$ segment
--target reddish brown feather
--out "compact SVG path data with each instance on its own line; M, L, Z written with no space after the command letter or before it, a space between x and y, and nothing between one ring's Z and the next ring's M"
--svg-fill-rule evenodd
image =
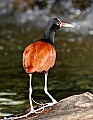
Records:
M56 52L53 46L48 43L40 41L36 41L38 42L35 42L26 47L23 54L23 66L27 73L39 72L46 71L47 71L54 66L56 58Z

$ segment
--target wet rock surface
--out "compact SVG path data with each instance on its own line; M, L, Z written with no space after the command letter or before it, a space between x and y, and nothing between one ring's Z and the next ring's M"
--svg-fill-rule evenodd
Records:
M42 112L38 111L41 113L29 115L27 118L22 118L22 120L93 120L93 94L92 94L88 92L78 95L74 95L59 101L56 105L49 107L45 108Z

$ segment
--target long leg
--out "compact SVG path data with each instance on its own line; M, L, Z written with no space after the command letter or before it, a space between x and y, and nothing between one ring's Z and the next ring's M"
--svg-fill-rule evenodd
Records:
M45 92L49 97L52 101L52 103L48 103L48 105L43 106L36 110L34 110L32 103L32 84L31 86L32 78L32 74L29 74L30 78L29 89L29 94L30 108L30 112L24 115L16 117L12 117L6 118L5 116L4 120L8 119L9 120L13 119L16 120L21 118L26 117L32 113L40 113L38 111L42 110L41 113L43 111L45 107L50 106L57 103L57 101L48 93L47 86L47 73L45 73L45 83L44 90Z
M42 107L38 109L34 110L32 103L32 84L31 86L32 80L32 74L29 74L30 78L29 87L29 95L30 107L30 112L26 114L28 115L27 116L32 113L40 113L37 111L41 110L43 111L40 112L44 111L42 109L44 109L44 107ZM33 101L36 103L37 103L37 102ZM43 105L42 103L41 105ZM40 103L38 103L38 104L39 104Z
M52 101L53 102L48 105L51 105L58 103L57 102L49 93L47 87L47 79L48 73L46 71L45 76L45 83L44 90L45 92L49 97Z
M32 84L31 86L32 78L32 74L29 74L30 78L29 85L30 83L29 88L29 95L30 107L31 110L30 113L34 113L35 112L32 104Z
M32 113L36 113L36 112L33 107L32 102L32 84L31 86L32 78L32 74L29 74L30 79L29 84L29 96L30 106L30 110L27 114L20 116L16 117L12 117L6 118L6 117L3 119L7 120L5 119L10 120L15 119L13 120L19 119L25 117L26 117Z

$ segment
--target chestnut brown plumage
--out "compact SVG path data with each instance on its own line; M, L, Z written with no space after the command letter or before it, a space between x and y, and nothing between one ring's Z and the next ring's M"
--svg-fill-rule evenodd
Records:
M56 57L56 52L54 48L51 44L44 42L40 41L36 41L38 42L35 42L27 47L26 48L23 54L23 66L27 73L42 72L46 72L51 68L54 66Z
M56 57L56 52L54 46L54 37L56 30L57 30L62 27L74 27L70 24L61 22L62 21L57 18L52 18L54 19L50 19L45 29L44 33L44 37L41 39L31 44L27 47L25 49L23 55L23 66L25 70L29 75L30 76L30 80L29 95L30 105L31 109L29 113L24 116L27 116L32 113L36 112L33 107L32 102L32 96L31 98L32 92L32 85L31 87L32 74L35 72L44 72L45 74L45 84L44 89L45 93L49 96L52 101L52 103L48 103L47 106L50 106L57 103L57 102L49 93L47 89L47 77L49 69L53 67L55 63Z

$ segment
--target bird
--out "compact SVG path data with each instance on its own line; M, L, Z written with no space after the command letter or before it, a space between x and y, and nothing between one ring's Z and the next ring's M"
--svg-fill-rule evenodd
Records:
M29 75L30 79L29 84L29 95L30 107L30 111L27 115L27 116L32 113L36 113L36 111L34 109L32 102L32 83L31 85L32 79L32 74L36 72L42 73L42 71L45 75L44 91L46 95L50 98L52 102L47 106L51 106L57 103L57 102L48 91L47 83L48 73L50 69L54 66L56 59L56 51L54 47L54 40L55 32L59 29L63 27L74 28L74 26L70 24L63 22L58 18L51 18L48 22L44 30L44 36L40 39L32 43L26 47L23 53L23 57L22 61L23 63L23 67L28 75Z

